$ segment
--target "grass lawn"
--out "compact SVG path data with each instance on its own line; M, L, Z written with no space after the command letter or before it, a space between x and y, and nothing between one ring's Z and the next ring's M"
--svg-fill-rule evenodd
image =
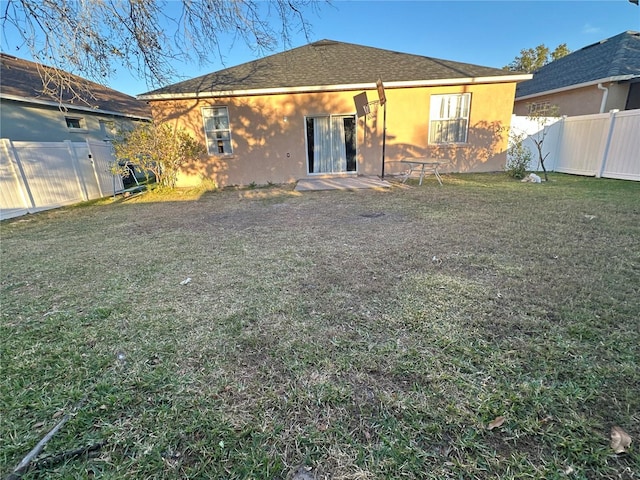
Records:
M7 474L66 413L72 414L24 478L382 479L393 478L436 479L640 479L640 183L556 175L546 184L524 184L500 175L447 175L442 188L431 177L423 187L395 185L391 190L294 192L291 186L201 193L146 194L124 201L107 200L6 221L1 224L1 271L0 474ZM615 454L609 445L611 427L619 426L634 439L627 453ZM91 454L46 462L41 458L104 442ZM505 417L501 427L488 428L496 417Z

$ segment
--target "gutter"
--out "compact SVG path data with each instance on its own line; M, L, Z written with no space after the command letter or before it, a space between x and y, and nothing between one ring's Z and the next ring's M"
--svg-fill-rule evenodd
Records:
M42 100L18 96L0 93L0 99L8 100L39 105L51 106L68 110L73 110L122 117L151 121L151 117L142 116L107 110L106 110L84 106L61 103L53 101Z
M302 93L367 90L374 90L378 87L375 82L368 83L315 86L283 87L219 91L184 93L177 93L145 94L139 95L135 98L142 100L195 99L199 98L265 95ZM532 74L496 76L486 77L474 77L447 79L388 82L384 84L385 88L407 88L433 86L445 86L513 82L524 81L533 78Z
M543 91L523 96L516 96L515 101L525 100L547 95L564 92L570 90L612 82L620 82L640 77L637 75L622 75L620 76L614 76L577 84L570 85L550 90Z
M609 90L609 88L603 86L602 83L598 83L597 88L604 91L602 99L599 113L604 113L608 96Z

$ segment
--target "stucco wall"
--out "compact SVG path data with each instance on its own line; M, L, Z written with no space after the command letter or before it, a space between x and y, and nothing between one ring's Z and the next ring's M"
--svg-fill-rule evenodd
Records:
M524 116L528 115L528 105L532 103L541 103L548 102L552 105L558 105L560 115L575 116L600 113L602 99L604 94L604 90L598 89L597 85L594 85L586 87L562 92L551 95L545 95L525 100L516 101L514 105L514 114ZM604 113L614 109L624 110L629 87L628 84L615 84L604 84L609 90L605 107Z
M116 123L116 128L121 127L125 124L131 124L132 120L102 114L83 111L62 111L59 107L40 105L35 105L6 99L2 99L0 111L0 138L7 138L13 141L27 141L48 142L70 140L68 141L106 140L105 130L101 128L100 121ZM73 130L67 127L65 117L72 117L81 119L81 129Z
M228 106L231 128L233 154L222 156L207 156L186 166L179 178L179 186L197 185L204 178L212 179L220 186L291 182L308 176L305 137L305 117L326 114L355 114L354 96L362 91L316 93L179 100L150 101L155 118L179 128L185 128L204 144L205 140L201 108L205 106ZM512 112L515 83L421 88L386 89L387 104L386 173L398 172L402 166L397 162L402 158L428 155L451 160L450 171L500 171L505 163L506 136ZM467 145L428 146L429 118L429 99L432 94L471 92L470 126ZM383 108L379 108L377 116L370 118L360 117L357 122L357 173L363 175L380 175L382 167ZM367 92L369 101L378 99L375 89Z

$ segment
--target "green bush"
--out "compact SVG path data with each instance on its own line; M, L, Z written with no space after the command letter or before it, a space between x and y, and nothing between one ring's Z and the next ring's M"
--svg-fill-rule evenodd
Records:
M527 175L527 171L532 155L528 147L523 144L525 134L512 134L510 137L507 155L507 163L505 169L506 174L511 178L522 179Z
M155 177L159 187L175 188L179 170L187 162L198 158L205 153L206 149L185 130L178 128L174 128L168 124L152 123L141 123L131 130L120 132L113 142L114 150L117 158L122 162L127 162L145 172L151 172Z

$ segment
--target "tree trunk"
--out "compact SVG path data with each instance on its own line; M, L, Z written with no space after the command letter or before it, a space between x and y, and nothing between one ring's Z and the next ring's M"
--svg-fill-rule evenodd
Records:
M544 174L545 181L548 181L548 177L546 168L544 164L544 159L540 159L542 160L540 161Z
M546 168L544 163L548 154L543 156L542 151L543 144L544 138L542 139L534 142L537 148L540 164L543 170L544 174L545 181L548 181L548 177Z

